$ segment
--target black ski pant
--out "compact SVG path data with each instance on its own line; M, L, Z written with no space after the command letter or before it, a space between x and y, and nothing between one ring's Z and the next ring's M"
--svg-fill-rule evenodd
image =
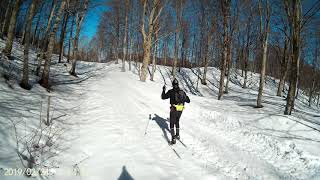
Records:
M170 111L170 130L172 138L176 135L179 135L179 121L182 114L182 111L177 111L175 107L173 106L171 106ZM176 129L176 133L175 135L174 126Z

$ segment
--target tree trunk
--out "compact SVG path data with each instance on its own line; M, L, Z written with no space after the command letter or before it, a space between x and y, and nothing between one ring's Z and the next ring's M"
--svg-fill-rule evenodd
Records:
M260 76L259 89L258 93L257 102L257 107L259 108L263 107L262 104L262 100L263 92L265 81L266 63L268 54L267 53L268 45L268 41L270 26L269 21L270 23L270 8L267 0L266 3L266 25L263 34L262 33L262 18L261 18L260 19L260 29L262 44L262 50L263 48L262 57L261 67ZM260 17L263 17L262 16L261 8L259 8L259 11ZM261 7L260 5L261 1L259 1L259 7Z
M241 73L241 77L244 77L244 50L245 52L244 47L245 46L241 47L240 48L240 53L239 51L240 55L240 59L239 62L240 60ZM244 88L243 84L242 87Z
M63 58L64 50L64 42L66 31L67 23L69 18L69 14L68 13L64 13L64 17L62 26L61 31L59 45L59 58L58 63L61 63L61 59Z
M69 36L68 50L67 63L71 62L70 61L71 46L72 39L74 26L75 17L72 18L71 30Z
M143 63L141 67L140 76L140 80L144 82L146 81L147 75L147 70L150 60L150 55L151 43L151 39L150 37L145 41L144 39L143 46L144 52Z
M224 93L228 94L229 84L230 76L231 62L232 64L231 60L232 62L231 57L231 53L232 43L230 39L229 45L228 43L228 48L227 63L227 78L226 85ZM230 38L231 40L232 39L232 35L231 34Z
M233 45L232 41L235 31L237 32L239 28L239 6L237 6L236 11L236 13L232 25L229 26L233 28L230 28L231 33L230 34L230 41L228 47L228 54L227 71L227 80L226 84L225 91L224 93L228 94L230 78L230 73L232 66L232 61L233 55L232 51ZM237 48L236 50L236 54L238 52L239 48ZM239 60L236 60L236 67L237 65L237 61ZM251 12L251 9L250 10Z
M79 12L81 13L77 14L76 21L77 26L76 27L76 34L74 40L73 48L73 52L74 56L73 57L72 66L70 72L71 75L76 76L76 63L78 59L79 55L78 50L78 44L81 28L84 18L84 14L87 9L88 3L89 0L85 0L84 3L84 12Z
M66 2L66 0L62 0L60 7L56 16L56 17L52 32L50 34L49 39L48 50L46 53L45 62L41 80L40 81L41 86L42 86L48 89L49 87L49 79L50 69L51 59L55 42L55 38L58 27L60 23L62 14L65 8Z
M152 35L154 30L154 26L156 23L158 18L161 13L163 7L159 7L160 4L158 0L154 0L153 2L153 6L150 13L148 20L148 31L146 34L145 29L145 22L147 6L147 0L143 0L143 9L142 20L141 31L143 38L143 52L144 50L143 59L143 63L141 67L140 74L140 80L143 82L145 82L147 77L148 66L150 61L150 53L152 41ZM157 12L155 11L158 10Z
M78 24L77 22L77 26L76 29L77 27L76 33L73 44L73 55L72 66L70 72L71 75L76 76L77 76L75 69L76 71L76 63L78 59L79 56L77 55L79 54L78 51L78 44L80 32L81 25L82 23L82 18L79 22Z
M130 41L130 51L129 64L129 71L133 70L132 69L131 65L132 66L131 64L132 62L132 58L133 50L132 52L133 46L133 40L131 36Z
M39 40L40 34L39 32L38 43L38 47L41 47L41 51L40 56L38 60L38 64L36 70L36 75L39 75L40 72L43 59L46 58L45 55L48 48L48 44L47 36L50 35L49 33L53 16L55 11L55 8L57 4L57 0L53 0L55 1L52 1L52 5L46 26L42 27L41 30L42 28L41 33L45 27L46 29L44 33L44 36L41 41Z
M127 40L128 32L128 8L129 10L128 6L129 4L128 0L125 0L125 29L123 43L123 51L122 66L122 71L125 72L125 61L128 59L126 59L127 57L126 50L128 42Z
M229 87L230 75L231 65L231 61L230 63L228 59L226 70L227 72L226 71L227 77L225 88L224 93L226 94L230 93L228 91Z
M204 67L203 77L201 81L202 84L204 85L208 84L206 82L206 78L209 62L209 47L211 43L211 34L212 33L208 32L206 45L205 46L205 52Z
M16 22L20 7L22 3L22 0L17 0L15 4L14 8L11 15L10 21L7 38L6 44L4 49L3 50L3 54L9 57L11 56L12 47L15 34L15 32Z
M315 82L316 78L315 80L315 74L314 77L312 81L312 85L309 91L309 106L310 108L312 104L313 90L314 92Z
M193 36L193 40L191 54L190 61L192 64L195 63L195 58L193 58L195 55L195 33ZM192 67L193 69L193 66Z
M119 44L120 38L120 19L119 10L117 10L116 21L116 38L117 38L115 42L116 49L115 47L116 53L115 51L116 57L115 64L118 64L119 63L118 59L119 61L119 48L120 42Z
M32 42L31 40L32 44L33 45L37 44L35 43L37 39L36 40L39 25L41 17L40 14L37 20L36 25L36 26L34 30L34 32L32 38Z
M140 77L140 65L138 68L139 51L140 53L139 49L140 51L139 46L140 48L139 43L140 45L139 41L137 44L136 53L134 57L133 57L135 62L135 66L137 69L139 77Z
M24 53L23 60L24 58L23 67L23 75L22 80L20 84L21 87L25 89L29 89L31 88L29 84L29 79L28 60L29 50L31 31L32 25L32 21L35 13L36 7L37 2L38 4L38 0L33 0L31 5L30 6L29 11L27 17L25 35Z
M158 31L156 31L155 36L155 42L156 42L155 44L153 57L152 64L152 72L150 80L153 81L154 81L154 76L156 69L156 58L158 43L157 44L158 38Z
M301 4L300 0L293 0L292 2L293 8L292 19L290 23L291 28L292 52L291 70L290 73L290 82L289 91L287 97L287 101L284 113L286 115L291 115L292 111L294 108L295 95L297 87L297 83L299 74L299 70L300 52L300 30L301 24L300 26L301 14Z
M168 65L167 64L167 52L168 46L168 42L167 40L165 44L164 55L164 66Z
M299 89L300 85L300 79L301 77L299 75L303 69L303 65L304 65L303 61L298 61L301 62L299 66L298 76L296 77L298 77L297 80L296 90L295 99L298 99L300 88Z
M5 34L5 36L7 35L7 31L9 26L10 20L12 18L10 18L12 11L12 6L14 5L14 1L9 1L9 3L6 9L5 15L3 21L1 28L0 38L1 37L2 39Z
M221 72L220 76L219 89L218 100L221 100L222 95L223 97L224 89L224 84L226 68L226 64L229 39L227 30L228 32L229 26L228 22L230 11L230 0L223 0L222 3L223 21L223 50L221 66Z
M133 43L134 39L133 30L133 15L132 13L128 16L130 16L130 23L129 27L130 31L129 29L130 36L129 34L130 41L131 42L127 45L130 46L129 50L130 48L129 64L129 71L133 70L132 69L132 64L133 48ZM131 0L130 3L130 8L132 12L134 12L133 5L134 7L134 2ZM128 53L128 49L127 47L127 51Z
M263 51L262 60L260 76L259 89L257 101L257 107L259 108L263 107L262 104L262 98L263 92L265 81L265 74L266 68L267 54L268 42L268 38L269 34L267 29L266 35L263 46Z
M175 39L175 43L174 60L172 70L173 79L175 79L176 78L177 68L179 52L180 42L180 37L182 22L182 0L177 0L175 1L176 9L176 22ZM182 58L181 56L180 58Z
M36 37L38 37L38 31L40 22L42 15L41 17L41 13L45 4L46 3L41 1L41 5L38 18L37 19L36 25L34 29L34 32L33 33L31 42L33 46L35 46L37 41L40 40Z
M53 0L55 1L52 1L52 6L49 17L48 18L47 25L45 31L44 36L41 42L41 44L43 48L44 51L46 51L48 43L48 35L50 31L51 27L52 19L54 15L56 6L57 6L57 0Z
M243 88L246 89L247 88L248 74L248 59L247 58L249 57L245 57L244 67L244 71L242 71L242 76L244 76L244 80ZM244 72L244 75L243 74Z
M26 24L24 21L22 29L23 30L22 33L22 37L21 35L22 38L20 42L22 46L23 44L24 46L25 40L25 34L26 28ZM26 13L29 14L29 12Z
M174 59L172 69L172 74L174 80L176 77L177 68L178 56L178 50L179 38L179 34L178 30L176 30L175 35L175 40Z
M184 58L185 54L185 49L186 39L184 38L186 38L183 34L182 38L181 53L181 62L179 68L179 74L181 71L181 67L184 67L184 63L185 57Z
M287 52L288 40L286 36L285 38L285 42L284 47L282 60L281 67L281 75L280 80L277 91L277 96L281 97L282 95L282 91L284 90L285 80L286 77L288 72L289 66L289 58L287 58Z

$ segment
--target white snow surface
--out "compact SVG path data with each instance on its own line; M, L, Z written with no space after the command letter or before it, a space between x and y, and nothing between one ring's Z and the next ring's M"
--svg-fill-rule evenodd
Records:
M31 133L39 122L41 101L43 105L42 115L46 112L46 95L50 94L52 98L53 119L54 127L64 132L55 141L56 146L49 150L52 156L43 160L38 167L49 167L50 176L36 176L31 179L71 180L76 179L91 180L110 179L129 180L152 179L159 180L176 179L181 180L250 179L320 179L320 113L316 107L309 108L306 102L307 96L299 95L294 113L290 116L283 115L285 100L275 95L278 80L268 77L263 102L264 107L259 109L254 108L258 85L258 74L251 73L249 77L250 85L248 89L242 89L240 85L243 80L239 73L232 71L229 94L225 94L222 101L217 100L219 70L209 67L208 76L208 85L200 85L197 92L197 69L182 69L178 76L181 88L185 89L192 102L187 104L180 121L182 143L178 141L176 145L169 147L168 142L171 137L168 129L169 101L160 98L164 81L168 84L166 89L170 89L170 67L158 66L154 81L141 82L138 77L137 66L132 65L132 71L128 71L128 64L126 64L126 72L121 72L121 65L113 62L102 64L78 62L78 78L70 76L67 71L70 65L54 64L52 68L53 87L50 93L35 83L31 91L21 89L17 83L12 84L13 91L1 76L0 81L0 179L30 179L24 176L4 176L5 168L23 168L17 155L15 137L11 122L16 122L21 136ZM31 76L33 83L37 77ZM17 55L16 64L20 62ZM17 52L20 47L15 47Z

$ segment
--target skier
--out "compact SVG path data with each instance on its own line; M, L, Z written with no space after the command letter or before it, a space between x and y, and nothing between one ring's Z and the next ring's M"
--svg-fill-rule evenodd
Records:
M161 97L163 100L166 99L170 98L170 105L171 103L170 110L170 132L172 137L171 144L175 144L176 143L176 139L180 140L179 129L179 120L181 116L182 112L184 108L184 104L185 102L190 103L190 99L189 98L184 91L179 88L179 84L177 79L174 79L172 83L173 88L171 89L166 93L166 87L164 84ZM176 127L176 133L175 135L174 126Z

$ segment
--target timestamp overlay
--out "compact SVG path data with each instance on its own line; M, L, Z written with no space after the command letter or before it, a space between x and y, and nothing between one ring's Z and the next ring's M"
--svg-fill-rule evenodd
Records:
M23 175L30 176L34 176L32 177L39 176L48 176L49 174L49 168L48 168L42 167L44 168L1 168L2 171L0 171L1 172L0 176L25 176Z

